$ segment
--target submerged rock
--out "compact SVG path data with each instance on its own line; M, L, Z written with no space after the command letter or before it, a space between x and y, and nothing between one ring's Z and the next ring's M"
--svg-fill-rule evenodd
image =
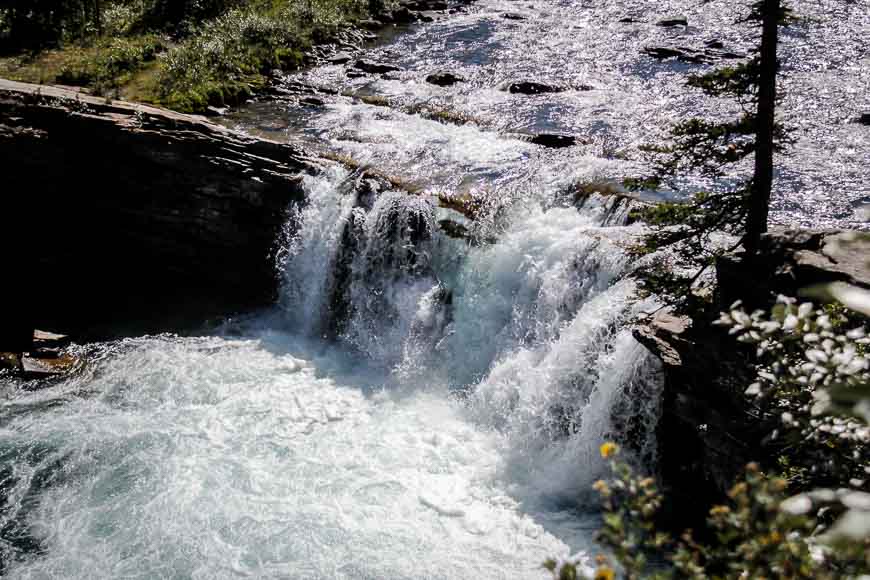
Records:
M509 20L522 21L527 19L526 17L520 14L516 13L504 13L503 15L502 13L502 18Z
M665 27L688 26L688 22L686 17L679 16L669 17L670 18L663 19L657 22L657 26Z
M744 58L746 56L741 54L712 48L696 49L688 47L662 46L656 47L646 47L643 49L646 54L657 59L663 60L674 58L680 61L694 64L713 63L723 60L736 59Z
M364 72L377 74L380 73L384 73L400 71L401 69L397 66L384 63L380 63L363 59L361 59L356 61L354 67L359 70Z
M552 148L563 148L575 146L578 142L577 137L571 135L544 133L541 133L531 136L527 139L530 143L541 146Z
M464 82L467 80L463 77L450 72L442 71L428 75L425 79L428 83L443 87L447 86L451 86L457 83Z
M506 90L512 94L517 94L532 95L548 93L556 93L563 92L566 88L533 81L522 81L509 84Z

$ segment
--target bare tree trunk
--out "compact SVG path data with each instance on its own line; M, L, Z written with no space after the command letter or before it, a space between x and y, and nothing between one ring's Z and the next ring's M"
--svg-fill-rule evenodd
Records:
M748 205L746 240L744 244L748 255L752 256L758 251L761 235L766 232L773 177L774 133L775 119L778 29L781 5L781 0L762 0L762 41L760 55L760 71L758 101L755 164L751 195Z

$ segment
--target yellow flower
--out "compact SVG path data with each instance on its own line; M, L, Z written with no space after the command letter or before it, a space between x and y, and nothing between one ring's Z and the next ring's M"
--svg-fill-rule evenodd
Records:
M730 508L727 506L718 505L710 509L710 515L713 516L728 515L726 514L730 513Z
M608 566L599 566L595 571L594 575L593 580L614 580L615 576L614 570Z
M617 444L610 442L606 442L600 446L600 453L602 457L606 459L611 457L619 452L619 447Z

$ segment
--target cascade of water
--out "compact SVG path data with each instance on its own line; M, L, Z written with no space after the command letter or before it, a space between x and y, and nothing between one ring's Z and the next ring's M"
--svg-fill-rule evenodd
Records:
M393 368L393 381L407 389L430 389L442 385L461 395L476 422L504 433L510 442L510 467L529 493L542 497L575 497L599 473L601 465L596 449L604 438L632 437L632 446L649 459L654 448L654 426L657 415L656 366L625 326L648 303L636 300L633 282L621 279L628 267L623 245L631 240L632 231L622 226L628 214L615 199L595 196L579 208L524 202L503 219L497 239L476 246L458 243L441 234L434 220L435 209L427 199L393 191L348 191L348 183L360 184L352 175L332 173L319 179L331 180L332 188L314 182L309 194L319 197L305 211L311 219L302 222L286 270L290 289L297 283L295 277L312 270L303 266L328 254L333 270L320 269L318 280L304 282L318 297L290 292L284 298L290 311L318 301L329 301L330 324L337 336L360 353ZM343 234L323 235L324 221ZM356 196L352 212L346 199ZM337 206L345 209L336 221Z

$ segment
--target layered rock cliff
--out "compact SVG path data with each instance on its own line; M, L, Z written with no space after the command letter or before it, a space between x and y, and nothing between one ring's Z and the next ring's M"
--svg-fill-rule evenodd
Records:
M303 200L300 175L312 169L312 161L287 144L251 138L195 117L123 102L111 102L55 87L43 87L0 80L0 151L3 191L0 231L6 297L0 307L4 319L3 350L25 350L12 343L26 341L34 326L86 332L90 337L122 333L125 325L138 332L157 331L269 303L276 292L274 250L290 206Z

